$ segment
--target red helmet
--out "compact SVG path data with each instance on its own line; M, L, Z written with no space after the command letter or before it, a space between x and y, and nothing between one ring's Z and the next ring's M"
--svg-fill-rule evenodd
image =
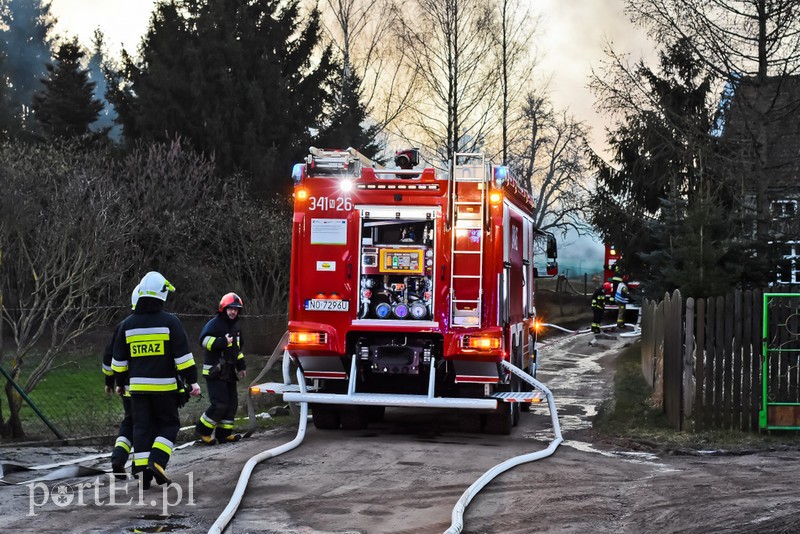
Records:
M243 302L241 298L235 293L231 292L224 295L221 299L219 305L219 310L220 312L224 311L227 307L239 308L243 308Z
M603 287L604 292L610 292L612 289L612 284L609 282L605 282L602 287Z

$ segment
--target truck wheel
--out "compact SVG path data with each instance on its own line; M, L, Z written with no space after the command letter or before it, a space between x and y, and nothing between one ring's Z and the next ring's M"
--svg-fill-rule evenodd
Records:
M513 426L513 410L511 406L516 403L510 403L502 402L494 412L486 415L486 425L485 429L487 433L492 434L505 435L509 435Z
M482 430L482 414L469 410L459 410L458 417L459 427L461 432L470 433L480 433Z
M365 428L368 426L369 418L369 413L367 407L363 406L356 406L349 408L345 408L340 411L341 425L344 430L360 430Z
M386 406L370 406L367 407L368 415L368 422L380 422L384 420Z
M315 428L322 430L338 429L340 425L340 416L339 411L334 407L329 405L311 404L312 414L312 418Z

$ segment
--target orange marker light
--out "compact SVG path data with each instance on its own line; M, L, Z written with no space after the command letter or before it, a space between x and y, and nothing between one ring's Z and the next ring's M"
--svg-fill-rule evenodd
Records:
M465 336L464 348L481 351L490 351L499 349L501 345L501 340L499 337L479 336Z
M502 194L496 191L494 191L490 193L489 198L489 202L493 205L497 205L501 202L503 197Z
M295 191L295 196L296 200L301 201L301 202L307 200L309 196L309 193L307 189L303 188L297 188Z
M289 344L299 345L320 344L324 343L325 334L320 332L309 332L295 331L289 333Z

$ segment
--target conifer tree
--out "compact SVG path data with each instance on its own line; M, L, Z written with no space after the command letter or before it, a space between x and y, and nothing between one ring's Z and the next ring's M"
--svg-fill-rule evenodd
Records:
M94 33L92 44L92 54L87 65L89 80L95 84L93 94L94 98L100 101L103 106L97 120L89 127L94 131L106 135L115 141L119 141L120 133L120 128L115 122L117 114L113 107L106 99L108 88L105 72L105 66L107 62L105 47L105 36L98 28Z
M46 65L51 61L52 55L50 34L55 21L50 9L50 3L45 0L5 0L4 9L0 10L0 40L7 59L3 62L1 74L6 80L7 99L11 113L11 135L18 135L21 129L32 125L30 114L33 94L41 87L40 80L46 76Z
M316 146L324 148L342 148L353 147L361 153L371 159L376 159L376 155L382 150L382 146L376 139L381 128L377 125L368 125L369 119L366 109L361 100L358 90L360 84L356 75L347 69L342 69L339 84L340 90L336 96L336 101L328 116L326 123L314 141Z
M324 125L324 112L331 104L330 79L334 71L330 48L321 45L319 13L316 7L304 17L298 0L285 3L272 0L175 0L158 4L140 48L141 60L134 60L128 53L123 56L124 66L118 77L123 87L113 85L109 96L119 115L126 139L164 140L179 135L188 140L196 150L214 155L219 170L225 174L241 169L250 175L256 190L263 193L289 190L291 165L302 158L313 140L313 133Z
M70 138L81 137L89 133L91 124L96 121L103 107L102 103L94 97L95 82L89 81L89 74L87 69L82 68L81 61L85 55L76 38L60 45L55 56L55 63L47 65L48 77L40 81L45 87L33 95L33 110L36 121L41 125L44 135L51 138Z

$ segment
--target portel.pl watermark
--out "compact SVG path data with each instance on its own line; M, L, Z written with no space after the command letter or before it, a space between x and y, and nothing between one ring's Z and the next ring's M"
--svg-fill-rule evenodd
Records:
M167 515L170 508L178 505L195 506L194 496L193 473L189 472L186 477L187 481L183 487L176 482L160 486L152 485L150 489L145 490L140 480L119 481L110 473L106 476L100 476L90 481L71 484L57 483L50 486L40 481L26 484L29 490L29 509L28 516L36 516L49 504L58 508L93 506L97 507L116 506L161 508L161 515ZM161 499L156 498L161 490Z

